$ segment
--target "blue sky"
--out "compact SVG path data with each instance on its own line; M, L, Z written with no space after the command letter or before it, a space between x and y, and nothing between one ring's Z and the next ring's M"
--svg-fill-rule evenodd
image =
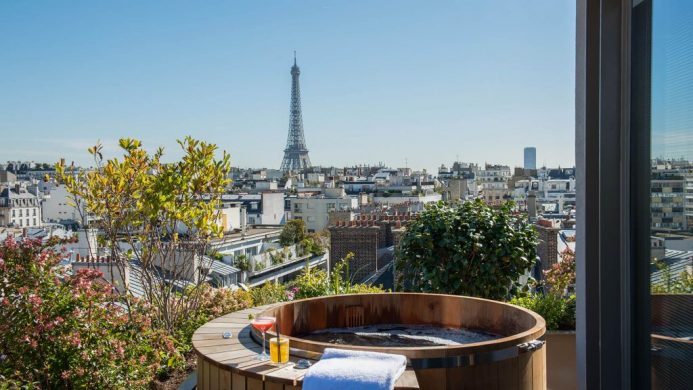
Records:
M652 157L693 159L693 23L693 3L689 0L670 0L668 1L654 1L653 6L652 68Z
M388 165L430 169L456 160L521 165L524 146L537 146L537 164L570 165L574 163L574 66L575 6L573 1L474 1L250 1L242 2L144 1L0 2L0 161L19 159L54 161L63 156L82 164L89 163L85 149L99 138L111 155L120 136L140 137L148 147L164 146L174 158L178 153L174 140L188 134L213 142L231 153L234 166L279 167L287 135L292 51L297 50L301 76L304 128L311 159L316 166L382 162Z

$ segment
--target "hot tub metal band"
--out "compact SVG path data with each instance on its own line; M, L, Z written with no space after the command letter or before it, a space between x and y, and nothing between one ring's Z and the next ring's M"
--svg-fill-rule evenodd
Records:
M545 341L541 338L500 350L465 355L436 358L431 358L411 359L411 366L415 369L427 369L446 368L465 367L493 363L508 359L514 358L524 353L536 351L545 345Z
M483 364L489 364L517 357L522 353L533 352L543 347L545 344L544 336L537 339L500 350L463 355L437 358L426 358L410 359L410 364L413 369L427 369L446 368L465 367ZM318 352L290 348L290 355L308 359L319 360L322 354ZM261 339L257 339L253 331L250 336L257 342L261 342ZM339 347L339 344L334 347Z

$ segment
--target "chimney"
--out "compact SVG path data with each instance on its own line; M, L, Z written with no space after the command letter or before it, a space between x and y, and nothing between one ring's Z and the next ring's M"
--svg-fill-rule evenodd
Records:
M240 228L243 233L245 233L247 224L247 212L246 207L242 206L240 212Z
M528 194L527 199L527 205L528 217L530 221L535 221L537 218L537 214L536 195L534 191L530 191Z

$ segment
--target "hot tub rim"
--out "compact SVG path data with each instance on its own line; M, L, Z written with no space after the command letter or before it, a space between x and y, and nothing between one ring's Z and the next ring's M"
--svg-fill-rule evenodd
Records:
M545 320L538 314L528 309L508 303L484 298L447 294L411 292L387 292L383 293L343 294L308 298L275 304L257 315L274 315L275 311L285 306L312 301L330 299L337 299L341 297L411 295L417 295L447 297L457 299L482 301L494 305L504 305L529 315L536 321L528 330L508 336L480 342L457 345L429 346L415 347L383 347L361 346L345 344L336 344L319 342L293 336L280 335L289 339L292 345L291 341L317 346L320 351L306 350L310 353L321 354L325 348L336 348L352 350L365 350L377 352L394 353L409 355L439 355L444 351L446 356L455 356L468 355L511 348L520 344L540 339L546 332ZM251 332L256 340L261 340L262 334L252 327ZM276 332L267 331L267 337L276 337Z

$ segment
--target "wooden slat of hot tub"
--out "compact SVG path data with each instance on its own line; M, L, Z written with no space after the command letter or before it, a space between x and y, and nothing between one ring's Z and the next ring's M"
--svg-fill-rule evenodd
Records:
M204 390L227 389L235 390L239 389L246 390L289 390L300 389L305 370L297 370L291 365L278 367L265 362L259 362L254 358L262 349L250 337L250 321L249 314L256 315L272 306L263 306L229 314L210 321L197 330L193 336L193 346L198 356L198 389ZM395 388L399 390L408 390L419 389L418 384L414 371L409 369L398 379ZM221 335L226 331L231 331L234 335L229 339L223 339ZM291 361L295 363L299 358L291 357Z

